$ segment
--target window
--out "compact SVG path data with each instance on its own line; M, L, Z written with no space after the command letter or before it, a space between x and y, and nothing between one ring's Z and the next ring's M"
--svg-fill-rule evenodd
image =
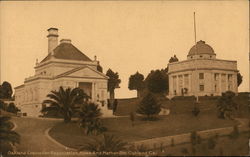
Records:
M214 80L217 81L219 76L218 72L217 74L216 72L214 75Z
M202 55L200 55L200 58L202 58Z
M217 92L217 85L215 85L215 92Z
M204 79L204 73L199 73L199 79Z
M228 81L232 81L232 74L228 74Z
M200 85L200 91L204 91L204 85Z

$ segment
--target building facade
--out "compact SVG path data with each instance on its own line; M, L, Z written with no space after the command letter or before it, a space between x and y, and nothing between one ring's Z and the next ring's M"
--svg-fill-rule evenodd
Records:
M232 91L237 93L238 89L237 82L237 72L238 74L237 65L237 61L217 59L214 51L212 47L207 44L203 41L198 41L190 50L187 56L187 60L170 63L168 64L169 70L168 68L169 80L169 97L180 96L182 95L187 96L206 96L204 95L210 96L212 95L217 96L222 94L222 92L228 91Z
M72 44L70 39L64 39L60 40L60 44L58 44L58 28L49 28L48 31L48 53L46 57L40 62L36 62L35 69L35 75L24 79L24 84L15 88L15 101L16 105L20 108L22 112L27 113L28 116L37 116L41 114L42 104L43 100L47 99L46 96L50 91L54 90L58 90L61 85L64 88L73 88L78 87L82 89L91 97L91 101L99 103L101 108L104 115L109 116L113 114L107 107L107 98L108 100L107 85L108 77L104 74L103 74L99 63L96 59L92 60L84 54L79 50Z

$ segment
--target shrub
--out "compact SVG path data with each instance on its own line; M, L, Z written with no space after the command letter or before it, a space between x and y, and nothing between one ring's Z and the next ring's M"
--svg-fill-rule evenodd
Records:
M148 148L142 144L136 147L136 151L140 152L144 152L148 151Z
M196 153L196 149L193 145L191 149L192 150L192 154L195 155Z
M239 136L239 130L237 125L236 124L233 128L233 130L230 134L229 137L232 138L238 138Z
M164 151L163 147L163 143L160 143L160 152L163 152Z
M20 143L20 135L16 132L10 129L14 128L13 127L13 123L9 120L12 118L4 116L0 116L0 138L1 140L0 145L0 149L1 155L3 155L4 156L8 154L8 151L14 151L14 147L15 145Z
M223 148L220 147L219 151L219 155L222 156L223 156L224 153Z
M184 154L188 154L188 152L187 148L181 148L181 152Z
M192 111L193 114L196 118L200 112L200 111L199 107L195 106Z
M6 111L9 112L16 114L17 114L18 111L20 111L20 109L18 109L14 103L10 103L8 106Z
M175 146L173 137L171 140L171 146L174 147Z
M134 125L135 116L133 112L131 112L130 115L130 120L133 127Z
M223 119L225 118L232 119L231 114L232 116L232 112L238 108L238 106L234 101L233 99L235 95L235 93L230 91L226 91L228 92L222 93L222 95L218 100L217 104L218 114L218 118L222 118Z
M195 131L191 132L191 138L190 136L191 140L191 144L194 145L202 143L201 142L201 137L196 133L198 132Z
M112 152L117 153L120 151L125 151L127 143L117 137L113 135L103 134L102 138L95 138L94 141L90 142L88 142L79 149L81 151L86 150L88 151L97 153L97 157L115 157L118 155L102 154L104 152Z
M214 149L216 145L216 142L215 137L210 137L208 140L207 147L208 145L208 149Z

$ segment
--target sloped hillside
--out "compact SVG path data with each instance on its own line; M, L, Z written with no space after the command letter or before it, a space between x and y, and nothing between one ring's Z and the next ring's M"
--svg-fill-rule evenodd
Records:
M162 107L170 109L170 114L178 114L191 113L192 110L194 106L196 100L195 97L174 97L174 98L170 100L165 97L161 95L155 95L157 99L162 105ZM137 98L132 98L128 99L118 99L118 104L117 109L115 115L121 116L128 115L132 112L135 112L137 107L140 102L141 101ZM240 117L250 117L250 112L248 107L250 102L250 100L249 93L239 93L239 95L234 98L234 100L238 105L239 103L239 111L237 112L237 116ZM216 112L216 104L219 97L217 96L202 96L204 97L199 97L199 104L198 104L201 111L201 112L210 111Z

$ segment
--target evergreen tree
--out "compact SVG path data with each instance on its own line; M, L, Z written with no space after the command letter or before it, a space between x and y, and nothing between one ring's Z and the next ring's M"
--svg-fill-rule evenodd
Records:
M159 114L161 110L161 105L158 103L157 102L153 95L150 93L148 93L142 100L138 107L137 112L137 113L142 114L147 116L145 117L149 120L153 118L152 116Z

